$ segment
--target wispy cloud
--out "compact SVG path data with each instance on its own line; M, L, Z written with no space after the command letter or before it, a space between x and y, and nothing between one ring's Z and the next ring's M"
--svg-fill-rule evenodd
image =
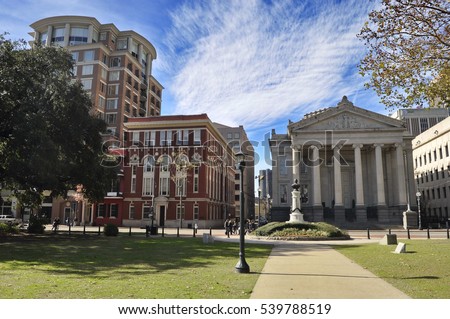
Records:
M357 76L355 66L365 50L356 37L370 9L366 3L364 7L359 0L335 1L274 1L270 4L261 0L241 0L237 1L192 1L178 8L172 15L172 28L166 43L169 50L167 57L171 62L167 64L175 75L172 82L166 87L176 99L176 113L206 113L215 121L231 125L243 124L248 129L270 125L283 118L293 116L297 120L303 114L319 107L335 105L343 95L351 95L362 88L362 79Z

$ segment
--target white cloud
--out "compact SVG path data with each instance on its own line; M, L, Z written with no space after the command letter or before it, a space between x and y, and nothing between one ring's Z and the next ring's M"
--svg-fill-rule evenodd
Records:
M301 5L291 1L275 1L274 6L258 0L222 1L194 2L183 6L172 14L173 28L167 39L167 46L173 51L170 60L178 62L171 65L176 75L167 88L174 95L177 103L175 113L207 113L212 120L231 125L243 124L248 129L266 126L290 115L296 116L296 120L303 114L319 107L335 105L343 95L350 95L362 88L362 79L356 76L355 66L364 52L364 47L356 37L370 9L360 5L360 1L349 0L338 3L331 1L309 1Z

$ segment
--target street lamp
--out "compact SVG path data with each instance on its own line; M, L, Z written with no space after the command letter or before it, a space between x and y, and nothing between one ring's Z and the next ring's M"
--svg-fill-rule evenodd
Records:
M245 166L245 154L241 152L236 154L236 167L240 172L240 225L239 256L239 260L235 267L237 273L250 273L250 268L245 259L245 233L244 210L244 200L243 181L243 177Z
M419 230L422 230L421 217L421 215L420 200L421 194L419 190L416 194L418 206L418 226Z

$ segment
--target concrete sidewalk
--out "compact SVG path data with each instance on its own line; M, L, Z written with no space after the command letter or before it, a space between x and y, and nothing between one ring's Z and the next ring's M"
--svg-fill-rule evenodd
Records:
M250 298L265 299L338 299L393 299L410 298L402 292L333 249L331 245L323 242L285 242L276 243L257 281Z

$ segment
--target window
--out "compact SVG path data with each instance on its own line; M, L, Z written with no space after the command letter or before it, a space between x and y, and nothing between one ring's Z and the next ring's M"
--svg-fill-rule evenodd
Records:
M143 207L143 215L142 213L143 219L150 219L153 211L153 208L148 204L144 204Z
M101 32L100 35L99 39L101 40L99 41L106 41L107 37L107 33L105 32Z
M154 177L153 172L144 172L143 181L143 190L142 195L145 196L152 196L154 193L153 189L154 181Z
M106 89L107 85L103 82L100 82L100 90L102 93L106 93Z
M146 146L154 146L155 144L155 131L145 131L144 136L145 147Z
M69 45L73 45L86 44L88 41L88 28L80 27L71 27L70 32L69 41Z
M153 190L153 186L155 182L155 158L152 156L148 156L144 158L143 176L142 195L143 196L151 196L154 194Z
M133 57L137 58L138 56L138 43L134 41L131 41L131 53L133 56Z
M65 28L63 27L61 28L54 28L51 41L52 44L62 45L64 44L64 40Z
M101 69L101 78L106 80L107 78L107 73L106 69L102 68Z
M240 133L239 132L235 132L234 135L234 139L240 139Z
M193 182L193 191L194 193L198 193L199 191L199 167L197 166L194 167Z
M109 80L112 81L117 81L119 80L120 72L118 71L110 71L109 74Z
M201 130L199 129L195 129L194 132L194 145L200 145L201 143Z
M117 117L116 113L106 113L105 118L106 123L109 124L115 124L116 122L116 117Z
M196 221L198 221L199 217L199 207L198 205L194 205L193 210L193 219Z
M160 146L171 146L172 144L172 131L168 130L169 131L160 131Z
M92 50L88 50L90 51L84 51L84 61L93 61L94 59L94 51Z
M188 145L189 143L188 144L189 140L189 130L183 130L183 145Z
M108 88L108 95L118 95L119 91L119 85L117 84L113 84L115 85L109 85Z
M135 217L135 208L134 204L130 204L129 209L129 219L134 219Z
M125 38L119 38L117 41L117 50L127 50L128 46L128 40Z
M169 177L160 176L160 195L163 196L169 196Z
M40 43L44 46L45 46L47 42L47 38L48 36L47 32L44 32L40 34Z
M103 204L98 204L97 207L97 217L104 217L105 215L105 205Z
M78 52L74 51L76 52L71 52L72 58L75 63L78 62L79 54L79 52Z
M140 132L138 131L136 132L132 132L132 143L133 145L137 145L139 144Z
M84 89L87 90L91 90L92 86L92 79L81 79L81 81L80 81L83 86Z
M105 107L105 101L106 101L104 97L100 96L99 95L98 103L98 107L103 108Z
M113 218L117 218L118 216L118 205L116 204L110 204L110 217Z
M107 100L106 109L108 110L112 110L117 109L118 105L118 99L109 99Z
M177 217L176 215L177 220L184 219L185 217L185 210L184 212L185 208L183 203L180 207L179 203L177 206Z
M132 165L131 168L131 186L130 191L131 193L135 193L136 191L136 181L137 165Z
M110 67L120 67L121 65L121 58L119 57L112 57L110 60Z
M82 75L92 75L93 73L93 65L83 65L82 68Z
M169 190L170 174L169 167L171 163L171 158L167 155L163 155L157 160L160 164L160 179L159 183L160 193L161 196L169 196Z
M428 123L428 119L426 118L420 118L420 124L421 132L422 132L426 131L429 127Z
M130 104L127 102L125 102L125 111L129 113L130 111Z

